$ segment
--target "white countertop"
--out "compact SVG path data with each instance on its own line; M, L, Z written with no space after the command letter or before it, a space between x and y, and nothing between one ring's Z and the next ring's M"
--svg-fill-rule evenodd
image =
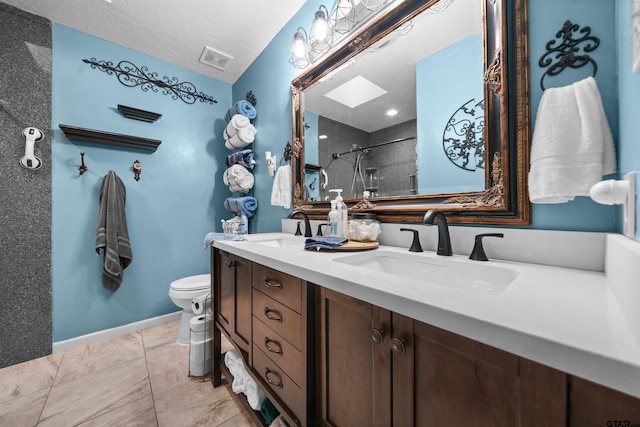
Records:
M626 317L617 298L612 291L607 276L602 272L498 260L487 261L480 264L511 269L519 272L514 281L501 294L482 294L378 272L332 260L355 253L304 251L304 237L295 246L269 247L251 240L282 236L283 232L247 235L248 241L215 241L214 246L250 260L298 277L305 280L501 349L640 398L640 335ZM378 250L407 254L407 248L381 245ZM446 258L456 262L477 264L461 254ZM439 257L432 251L413 255L426 258Z

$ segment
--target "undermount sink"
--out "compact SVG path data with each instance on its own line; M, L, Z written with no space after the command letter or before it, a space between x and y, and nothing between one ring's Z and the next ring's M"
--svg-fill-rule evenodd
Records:
M507 268L487 265L472 261L467 262L446 257L433 258L420 255L399 253L387 251L374 251L364 253L335 258L334 261L358 267L411 279L440 285L476 293L493 295L500 294L511 284L518 275L518 271Z
M253 237L247 238L252 242L266 246L273 247L282 247L300 245L304 244L304 238L288 234L273 234L269 235L264 235Z

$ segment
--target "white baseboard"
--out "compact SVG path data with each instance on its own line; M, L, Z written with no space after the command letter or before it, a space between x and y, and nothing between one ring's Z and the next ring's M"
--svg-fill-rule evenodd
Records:
M52 352L55 353L97 342L114 338L135 332L175 321L180 320L182 311L177 312L155 317L113 328L103 330L66 340L52 343Z

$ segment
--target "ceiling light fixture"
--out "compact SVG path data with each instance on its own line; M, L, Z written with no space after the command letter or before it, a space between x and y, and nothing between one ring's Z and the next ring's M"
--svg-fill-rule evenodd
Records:
M396 116L398 113L399 112L395 109L391 109L386 112L386 115L392 117L392 116Z

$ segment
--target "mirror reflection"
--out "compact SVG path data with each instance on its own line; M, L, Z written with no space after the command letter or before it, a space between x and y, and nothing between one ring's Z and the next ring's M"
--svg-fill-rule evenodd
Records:
M437 3L304 90L305 174L305 201L326 200L330 188L342 188L346 198L362 198L365 191L372 197L405 196L480 191L486 189L484 125L484 88L483 21L482 0L456 0Z

